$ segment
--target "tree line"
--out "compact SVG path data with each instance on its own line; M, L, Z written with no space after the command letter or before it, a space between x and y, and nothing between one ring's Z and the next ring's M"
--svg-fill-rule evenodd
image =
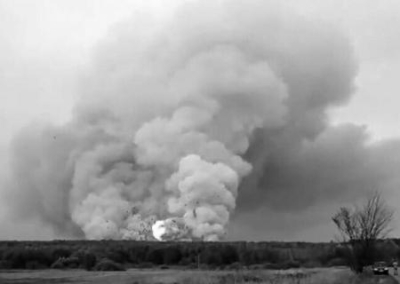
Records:
M377 261L389 261L400 258L400 239L385 239L391 229L394 214L394 210L388 206L378 191L368 198L362 206L344 207L339 209L332 219L342 237L339 243L311 243L259 242L179 242L113 241L109 240L93 241L72 241L28 242L6 241L0 242L0 269L81 268L89 270L122 270L129 267L146 268L157 266L164 268L175 266L191 268L262 268L279 269L305 267L339 266L348 265L355 273L361 273L365 267L370 265Z
M149 268L158 267L163 268L176 267L187 268L228 269L245 268L280 269L304 267L323 267L347 265L347 249L345 245L334 243L295 243L273 242L233 242L229 243L223 242L214 243L210 242L147 242L101 240L103 241L56 241L44 242L8 241L0 242L0 269L37 269L52 268L59 269L70 268L97 269L101 270L108 265L114 265L115 270L127 268ZM394 257L400 257L400 240L385 240L377 244L380 258L390 259Z

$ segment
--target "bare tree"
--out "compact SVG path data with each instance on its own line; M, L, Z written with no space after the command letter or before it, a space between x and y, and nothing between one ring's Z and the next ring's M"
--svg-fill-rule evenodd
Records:
M341 207L332 219L340 232L342 237L342 241L346 248L348 253L347 258L349 265L354 271L358 273L362 272L364 266L371 264L374 260L375 256L375 245L378 240L387 237L391 229L390 226L393 219L394 212L386 203L382 198L380 192L375 192L366 202L362 207L355 206L354 208Z

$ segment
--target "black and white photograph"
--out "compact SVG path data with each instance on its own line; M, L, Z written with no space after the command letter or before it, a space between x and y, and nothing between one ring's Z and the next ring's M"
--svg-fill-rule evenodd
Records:
M399 284L398 265L400 256L400 0L0 0L0 284L256 284Z

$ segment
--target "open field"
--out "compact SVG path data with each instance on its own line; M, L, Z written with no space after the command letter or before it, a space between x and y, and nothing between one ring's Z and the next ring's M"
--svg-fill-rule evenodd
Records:
M4 271L0 272L0 284L25 284L72 283L121 284L170 284L174 283L181 284L228 284L239 283L282 284L372 284L376 283L383 284L394 284L399 283L391 276L366 276L359 278L346 269L342 268L329 268L325 269L303 269L280 271L265 270L251 271L209 271L187 270L144 270L132 269L122 272L90 272L82 270L24 270L20 271L12 270Z
M345 263L342 246L332 243L281 243L277 242L267 243L240 242L224 243L183 243L120 241L63 241L41 242L10 242L0 242L0 284L23 283L27 284L38 283L76 283L157 284L161 283L194 284L266 283L273 284L375 284L392 284L399 283L392 277L375 277L371 275L357 277L346 268L337 268ZM389 259L400 252L400 240L389 240L379 244L384 257ZM127 271L102 272L111 268L119 269ZM106 262L108 267L103 267Z

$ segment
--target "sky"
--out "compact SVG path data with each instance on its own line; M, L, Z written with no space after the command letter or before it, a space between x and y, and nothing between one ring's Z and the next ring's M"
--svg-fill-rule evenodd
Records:
M2 171L0 178L8 173L9 147L14 136L20 129L33 121L50 121L55 124L62 124L70 119L73 106L79 98L82 80L95 55L95 49L109 34L111 28L128 19L154 15L158 18L169 17L175 8L191 0L157 1L121 0L117 1L105 0L0 0L0 125L2 129L0 136L0 154ZM400 127L398 127L398 106L400 102L397 74L400 74L400 2L395 0L376 1L372 0L288 0L278 4L280 10L290 9L306 19L315 18L327 21L342 30L352 44L358 65L358 70L355 80L355 90L348 103L329 111L331 123L337 125L348 122L364 126L369 134L371 141L381 141L387 139L400 137ZM13 227L14 232L13 236L19 235L19 229ZM329 238L332 232L328 229L325 237ZM309 235L303 238L314 240ZM232 230L241 230L239 226Z
M1 26L0 35L2 54L0 58L2 63L1 90L1 122L3 129L1 142L4 148L16 130L33 119L50 119L54 121L64 121L69 117L70 111L76 96L77 73L90 61L92 49L106 34L110 27L132 15L136 11L149 11L158 15L167 13L184 1L170 1L166 4L159 1L122 0L118 1L95 0L73 1L18 0L14 1L1 0ZM397 126L397 76L400 66L399 35L399 21L400 4L394 0L377 1L369 0L341 1L327 0L321 1L311 0L289 1L283 3L306 17L312 16L327 19L343 29L349 36L355 47L360 66L357 78L357 89L349 104L332 112L332 121L337 122L354 122L367 125L374 139L397 136L400 132ZM21 99L26 103L21 106Z
M35 1L23 0L10 1L2 0L0 4L1 22L0 38L2 51L0 59L2 63L0 119L3 130L1 139L3 148L16 130L33 119L50 119L54 121L65 121L68 117L76 95L77 74L91 58L91 52L96 43L104 37L111 26L133 15L134 11L150 11L159 15L167 14L182 1L168 1L168 5L160 1L147 1L131 0L109 1L103 0L63 1L39 0ZM375 139L398 136L400 131L397 125L397 75L400 68L400 53L399 24L400 2L393 0L376 1L370 0L339 1L331 0L315 1L307 0L298 1L290 0L283 3L306 16L320 17L330 21L341 27L349 36L355 47L360 66L357 82L358 87L349 104L331 113L334 122L344 122L348 121L366 125ZM26 103L21 106L21 99Z

